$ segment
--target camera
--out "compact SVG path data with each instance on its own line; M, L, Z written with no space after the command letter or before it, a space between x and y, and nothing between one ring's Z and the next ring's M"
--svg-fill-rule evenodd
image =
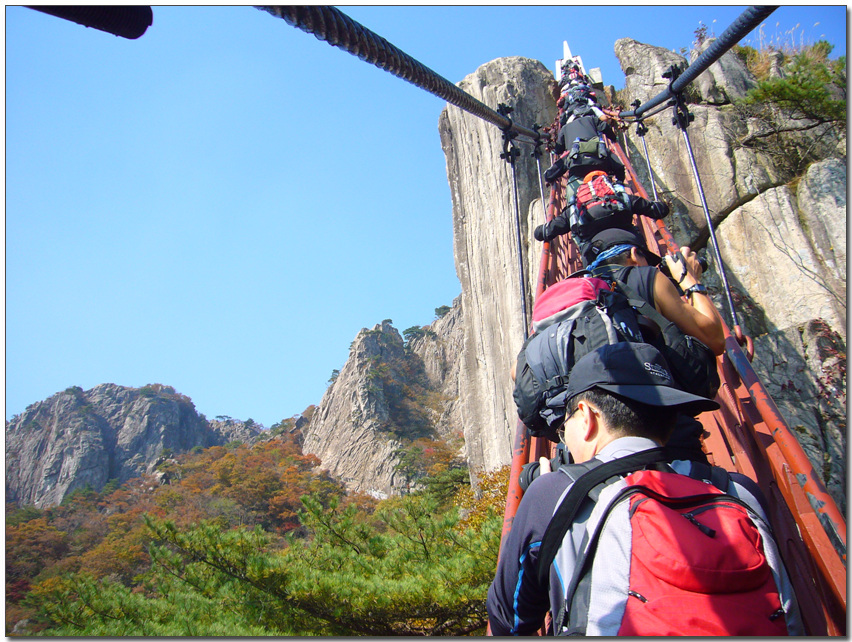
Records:
M672 275L667 262L663 259L659 265L659 270L671 280L675 281L675 279ZM708 262L704 256L697 256L697 260L702 269L702 272L706 272L709 266ZM677 261L678 262L684 262L683 255L678 252L673 254Z
M540 464L538 460L524 465L520 474L518 484L524 492L529 486L540 474ZM570 453L564 444L559 443L556 454L550 461L551 471L556 471L561 465L566 464L573 463Z

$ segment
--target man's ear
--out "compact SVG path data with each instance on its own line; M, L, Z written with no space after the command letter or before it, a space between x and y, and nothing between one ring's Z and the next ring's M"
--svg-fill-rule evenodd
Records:
M640 249L636 246L632 246L630 252L630 258L633 264L641 264L640 259L645 259L644 255Z
M581 435L584 442L591 442L597 437L599 429L599 424L600 416L599 411L585 400L581 400L578 404L578 408L581 412L582 422Z

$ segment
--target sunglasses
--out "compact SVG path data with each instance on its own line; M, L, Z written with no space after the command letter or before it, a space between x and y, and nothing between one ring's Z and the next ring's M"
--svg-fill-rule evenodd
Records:
M580 410L579 405L568 415L564 418L562 424L558 430L557 428L557 434L561 442L565 443L564 435L565 425L569 419L570 419Z

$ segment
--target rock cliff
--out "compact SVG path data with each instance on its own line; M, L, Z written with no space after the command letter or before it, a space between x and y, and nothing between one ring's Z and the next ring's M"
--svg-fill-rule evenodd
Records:
M353 342L348 359L327 390L304 432L303 451L320 457L322 468L345 483L349 490L364 492L380 498L401 492L411 484L404 474L396 469L399 459L398 452L417 438L450 437L460 427L457 407L461 309L457 301L451 311L429 327L408 329L406 342L389 320L368 329L362 329Z
M461 283L461 302L465 312L459 386L462 421L470 467L492 469L507 462L510 457L516 417L509 374L524 337L517 231L510 168L500 157L503 146L501 132L495 126L449 105L439 117L439 131L445 155L453 205L454 251L457 274ZM556 115L552 75L540 62L518 57L494 60L459 82L459 87L494 110L502 102L514 108L510 118L520 123L550 123ZM523 152L517 161L521 237L525 240L524 261L530 257L528 211L540 194L536 163ZM531 306L531 289L526 283L527 306ZM533 277L527 265L525 269L527 281Z
M6 497L8 501L40 507L56 504L74 490L87 487L98 490L113 478L120 483L144 473L152 473L165 456L185 452L196 446L206 447L223 444L235 439L250 440L259 433L259 428L238 422L217 422L213 426L197 413L191 401L170 387L156 384L137 389L108 384L103 384L86 391L74 386L28 407L25 412L6 423L5 443Z

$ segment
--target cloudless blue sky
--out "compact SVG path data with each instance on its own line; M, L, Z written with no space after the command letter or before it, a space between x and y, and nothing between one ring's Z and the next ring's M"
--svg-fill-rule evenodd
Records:
M6 418L73 384L87 389L106 382L129 386L163 383L192 398L200 413L253 419L267 426L319 402L333 369L341 368L357 331L390 318L399 330L432 322L437 306L448 305L461 293L453 262L451 200L437 126L444 101L252 7L155 6L153 26L134 42L24 8L5 7L6 64ZM623 87L623 77L612 47L622 36L675 50L689 46L700 20L718 35L745 10L743 6L652 7L490 6L340 6L342 11L454 83L495 57L520 56L541 60L551 71L566 39L588 68L601 67L605 83ZM838 54L846 51L846 6L779 7L765 23L766 40L829 40Z

